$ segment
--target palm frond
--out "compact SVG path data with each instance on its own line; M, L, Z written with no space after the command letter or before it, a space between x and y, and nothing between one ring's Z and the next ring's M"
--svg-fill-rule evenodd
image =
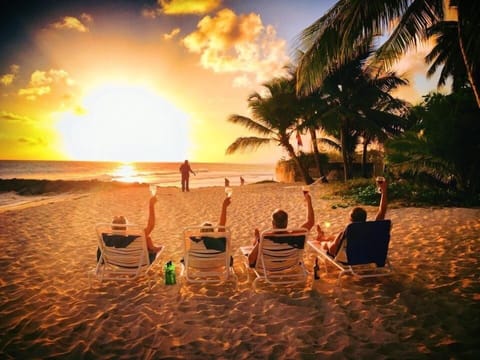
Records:
M408 8L412 0L386 0L378 1L374 0L366 1L339 0L327 13L303 31L295 41L301 50L296 53L300 56L297 60L298 66L297 77L297 93L302 94L308 93L321 86L323 81L330 73L369 48L373 37L386 32L391 25L391 21L401 16Z
M399 23L386 42L377 50L376 57L376 61L385 64L386 69L391 67L397 59L399 59L410 47L418 45L419 42L427 38L427 28L439 21L443 19L443 0L415 0L411 2L402 15ZM389 19L394 20L394 18Z
M253 131L259 134L266 136L273 133L271 129L268 127L264 125L245 116L239 115L233 114L235 115L230 115L227 120L232 123L241 125L248 129Z
M239 152L250 150L255 150L262 146L269 144L275 140L270 138L248 137L239 137L231 144L230 144L226 150L226 154L231 154L241 151Z

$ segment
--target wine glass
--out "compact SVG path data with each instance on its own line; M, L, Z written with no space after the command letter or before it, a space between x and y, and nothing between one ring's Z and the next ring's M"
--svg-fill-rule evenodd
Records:
M155 184L150 184L149 187L150 192L152 197L155 196L156 196L157 190L157 185Z
M381 190L380 183L381 185L384 181L385 183L385 178L382 176L378 176L377 178L376 176L377 189L377 193L381 193L382 192Z
M231 198L233 191L234 190L230 187L225 187L225 192L227 197L230 198Z

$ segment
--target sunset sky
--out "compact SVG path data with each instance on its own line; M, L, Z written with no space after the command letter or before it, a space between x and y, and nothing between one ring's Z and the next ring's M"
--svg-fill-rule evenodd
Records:
M180 161L184 159L199 162L273 163L285 154L276 146L253 152L225 155L226 148L239 136L253 135L243 128L225 121L230 114L248 115L247 96L261 89L261 83L283 74L283 68L292 58L296 36L334 4L334 0L165 0L153 1L133 0L33 1L1 1L0 21L0 159L103 160L130 161ZM409 74L411 86L398 92L404 98L415 103L436 83L436 79L425 81L424 50L411 54L400 62L398 69Z

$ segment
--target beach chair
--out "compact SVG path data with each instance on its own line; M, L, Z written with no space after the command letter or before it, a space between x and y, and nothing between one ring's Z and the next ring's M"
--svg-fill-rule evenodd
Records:
M341 245L336 257L333 257L320 247L320 243L315 241L308 241L308 244L315 252L324 265L326 273L328 270L326 264L330 263L340 270L337 281L337 285L340 283L342 275L349 274L361 278L384 276L391 275L393 270L388 260L388 250L390 238L391 220L380 220L378 221L356 222L351 223L346 227L344 240ZM344 258L346 253L346 259Z
M307 272L304 266L304 249L308 233L308 229L298 228L291 228L287 229L269 229L262 232L259 240L258 255L255 267L251 268L248 261L248 257L254 246L246 246L240 248L250 281L250 273L252 270L256 277L253 282L253 288L256 289L259 281L263 281L269 284L276 285L290 285L294 284L305 283L307 279Z
M188 283L223 283L229 281L233 281L237 285L237 277L233 268L233 259L231 256L231 233L228 227L198 226L192 226L184 229L183 233L184 245L184 257L181 263L182 267L181 276Z
M150 290L150 271L152 266L156 264L163 249L157 253L154 261L150 263L144 229L140 226L132 224L122 224L102 223L96 225L96 230L98 241L98 245L99 257L97 263L96 268L88 273L90 287L92 277L96 277L101 282L104 280L132 280L144 275L148 277L148 285ZM119 227L123 228L119 230L113 230Z

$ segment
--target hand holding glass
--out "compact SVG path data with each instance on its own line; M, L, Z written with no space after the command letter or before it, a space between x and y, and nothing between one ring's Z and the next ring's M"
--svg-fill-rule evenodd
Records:
M151 195L152 196L156 196L157 190L157 185L155 184L150 184L149 187Z
M229 198L231 198L233 191L234 190L230 187L226 187L225 190L226 196Z
M379 177L376 177L377 189L377 193L381 193L382 191L380 185L381 184L384 182L385 182L385 178L381 176L377 176Z

